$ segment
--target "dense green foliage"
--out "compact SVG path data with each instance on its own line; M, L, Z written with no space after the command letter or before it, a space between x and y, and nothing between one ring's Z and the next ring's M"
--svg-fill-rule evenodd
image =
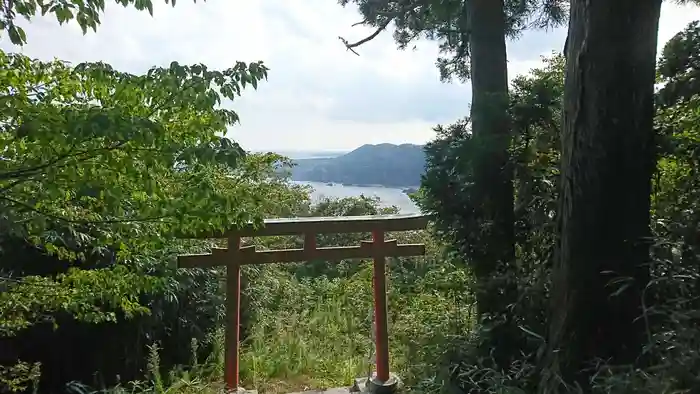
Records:
M646 266L652 279L645 293L646 308L638 318L646 322L647 338L643 353L635 365L611 365L602 360L593 360L589 390L606 393L633 392L657 393L692 392L700 387L696 375L690 372L697 363L696 313L698 240L697 201L698 184L696 143L698 139L697 102L700 92L693 84L700 44L697 23L693 23L666 45L659 66L659 81L665 85L657 94L657 124L659 149L652 204L654 242L651 264ZM541 369L547 345L551 281L551 270L557 238L556 218L561 207L558 202L561 115L562 107L564 58L556 57L548 60L545 68L533 71L529 77L516 79L511 88L511 113L515 140L512 146L513 164L515 168L517 264L503 269L487 281L477 284L475 291L497 292L511 303L505 313L485 319L481 325L490 332L514 319L520 331L500 333L499 341L503 351L511 353L511 370L492 369L490 361L479 357L478 349L467 351L460 367L462 371L461 385L464 389L494 392L509 390L529 392L540 389L540 378L549 371ZM480 238L485 230L474 218L473 202L470 198L470 160L481 148L472 142L468 119L446 127L437 127L438 138L427 146L427 170L419 200L423 209L436 214L436 228L438 235L466 260L478 251ZM619 295L627 286L625 280L611 275L609 284ZM468 149L474 155L458 155Z
M87 247L90 243L114 247L125 255L134 231L144 231L131 225L132 221L142 223L154 237L175 229L183 220L195 226L219 226L231 220L241 222L252 220L258 205L249 187L257 187L264 176L261 172L277 158L273 156L245 156L241 148L229 140L217 136L238 120L234 111L213 108L222 98L233 99L246 85L265 77L267 70L261 63L241 64L222 72L208 70L205 65L181 66L174 62L169 68L153 68L145 75L132 75L118 72L104 64L81 64L71 68L61 62L43 63L23 56L3 54L0 58L2 90L12 92L3 96L3 159L0 170L4 219L11 235L22 236L45 234L57 223L63 223L79 247ZM54 245L42 244L51 251Z
M410 144L395 145L391 144L380 144L376 145L364 145L346 154L332 158L295 159L291 174L293 180L303 181L342 183L352 185L378 185L390 187L405 187L416 186L420 184L420 178L425 168L425 154L422 146Z
M147 285L115 269L114 264L128 263L131 269L147 269L140 264L161 253L160 246L176 231L194 231L221 227L226 223L244 223L274 212L278 202L263 198L259 193L279 194L287 188L273 175L275 155L247 155L235 144L217 135L238 119L234 111L214 108L221 96L233 99L249 81L262 79L268 70L260 63L240 64L224 72L211 71L202 65L187 67L174 63L168 68L155 68L140 76L121 73L104 64L81 64L71 68L60 62L43 63L23 56L2 53L0 83L7 93L3 98L3 157L0 174L3 239L9 242L25 239L44 252L63 260L77 260L89 266L98 266L102 269L88 274L72 269L54 279L30 279L38 286L72 287L72 283L117 282L61 298L35 300L44 308L58 308L71 310L91 320L109 318L105 316L93 316L88 305L98 299L129 314L138 312L137 288ZM21 306L11 302L12 293L3 293L3 307L12 311L15 323L3 323L3 330L12 330L31 324L32 319L24 320ZM28 273L33 269L54 273L56 267L31 267L7 257L7 269ZM46 313L28 309L30 315Z

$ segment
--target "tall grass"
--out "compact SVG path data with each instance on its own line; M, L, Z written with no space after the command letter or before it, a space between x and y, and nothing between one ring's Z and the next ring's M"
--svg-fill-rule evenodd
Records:
M271 394L351 385L355 377L367 376L374 364L374 345L372 333L372 265L366 264L355 274L342 278L329 279L325 277L299 279L285 270L276 268L257 274L255 279L264 286L252 286L252 320L241 349L240 366L242 386ZM457 282L466 280L466 274L460 269L446 263L423 269L420 274L404 267L391 272L389 298L391 367L414 392L439 392L442 386L441 373L445 366L444 359L455 337L462 337L471 327L471 306L468 296L452 289L464 289L466 284ZM158 374L157 347L151 350L150 382L134 383L109 390L114 394L138 393L177 394L220 392L223 366L222 331L212 336L212 353L206 361L193 360L192 365L164 376ZM391 286L391 278L396 279L397 285Z
M371 273L367 268L348 278L330 280L323 277L301 281L289 276L283 279L291 282L295 288L306 288L304 299L286 298L270 309L256 313L249 337L244 344L241 360L241 374L245 385L267 391L275 391L291 389L290 385L299 388L311 387L318 388L347 385L367 371L372 348L371 327Z
M288 281L290 287L305 290L297 292L304 297L275 297L279 303L255 314L250 333L243 346L241 358L241 374L244 386L273 393L310 388L349 386L354 378L365 376L374 368L374 342L372 332L372 272L370 264L365 264L359 271L349 277L332 279L322 277L299 281L283 272L277 273L279 280ZM436 264L416 272L394 263L395 270L389 274L390 345L391 367L413 390L437 391L443 385L438 376L445 356L456 338L462 338L471 328L472 322L470 297L456 289L464 290L467 276L464 271L448 263ZM392 279L398 284L392 287Z

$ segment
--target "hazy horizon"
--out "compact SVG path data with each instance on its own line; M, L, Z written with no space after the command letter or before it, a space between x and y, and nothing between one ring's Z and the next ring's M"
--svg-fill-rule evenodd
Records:
M347 150L331 149L269 149L261 150L255 149L250 151L257 153L273 152L286 157L293 159L320 158L330 158L340 156L351 152L365 145L380 145L387 144L399 146L400 145L414 145L421 146L425 144L416 144L408 142L398 143L384 142L382 143L373 143L363 144L352 149Z
M264 153L271 152L293 159L325 158L331 158L340 156L350 152L345 150L311 150L313 149L305 150L288 150L270 149L265 150L254 150L251 152L258 153Z

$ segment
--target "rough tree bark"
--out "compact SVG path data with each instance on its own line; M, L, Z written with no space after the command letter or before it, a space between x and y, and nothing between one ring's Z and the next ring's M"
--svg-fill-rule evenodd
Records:
M485 221L490 224L486 229L488 236L484 241L482 255L478 260L479 270L488 273L500 262L510 262L514 259L513 198L513 181L512 168L509 164L509 146L510 138L508 106L507 64L505 40L505 25L503 0L471 0L467 4L471 30L470 42L471 56L470 66L472 90L471 125L473 134L481 145L475 163L475 180L481 212Z
M506 25L503 0L471 0L466 3L470 32L470 66L472 90L471 124L474 137L479 143L479 152L474 159L475 190L478 216L484 225L482 245L476 246L480 253L474 257L474 273L477 280L476 298L479 317L503 313L510 303L514 302L515 294L509 283L492 279L514 261L514 199L512 167L509 162L510 126L508 110L508 89L505 32ZM510 356L516 353L507 339L513 336L508 333L510 323L495 328L491 336L499 344L493 347L497 364L507 368Z
M542 378L541 393L556 393L564 391L559 379L580 385L586 390L591 371L582 371L598 358L614 364L633 363L640 354L644 330L641 306L642 290L648 282L649 234L651 180L654 166L653 142L653 96L658 24L662 0L618 0L612 1L572 0L568 42L562 146L559 249L554 269L551 324L545 373ZM624 282L610 283L617 278L625 278ZM623 285L624 291L615 293Z

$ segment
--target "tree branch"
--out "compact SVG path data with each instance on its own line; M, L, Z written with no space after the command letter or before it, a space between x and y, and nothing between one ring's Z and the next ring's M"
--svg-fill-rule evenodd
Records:
M163 215L148 217L142 217L118 219L94 220L79 220L71 219L35 208L29 204L6 196L0 196L0 200L6 201L12 205L19 207L42 216L61 222L70 224L89 225L112 224L144 223L150 223L160 221L171 217L174 215Z
M351 51L358 56L360 55L354 49L372 40L377 37L380 33L384 31L394 19L394 17L390 17L383 23L371 34L363 39L360 40L353 43L349 43L346 39L340 36L338 37L343 43L346 47L346 49ZM367 21L364 21L353 24L353 26L360 24L363 24Z
M1 188L0 189L0 195L3 195L8 192L16 186L29 181L34 180L34 179L30 177L25 177L27 178L20 178L15 180L7 185L5 185Z
M6 172L0 172L0 181L32 176L41 172L49 167L60 168L75 164L92 158L99 152L107 152L119 149L125 145L126 145L127 141L118 141L110 146L86 150L75 151L76 145L72 145L70 149L65 153L61 154L54 158L44 163L36 165L32 167L18 169ZM70 162L69 159L73 159L78 160L75 162Z

